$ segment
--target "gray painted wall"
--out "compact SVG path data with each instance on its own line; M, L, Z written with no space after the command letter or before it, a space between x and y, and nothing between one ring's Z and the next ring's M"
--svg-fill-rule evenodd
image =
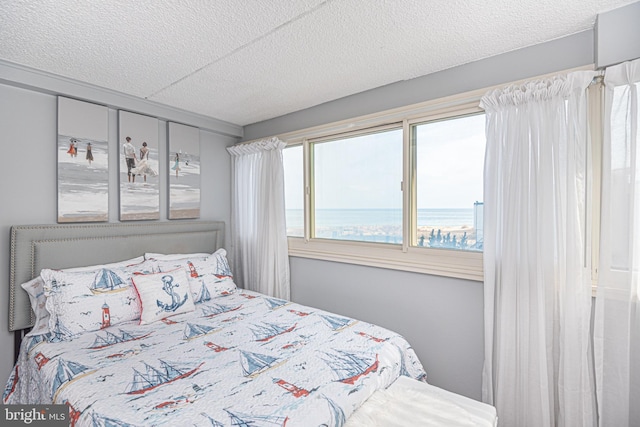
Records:
M478 282L346 264L291 257L292 299L297 302L377 324L400 333L408 339L425 367L430 384L479 400L481 399L481 375L484 356L483 315L483 285ZM594 31L586 31L567 37L407 81L399 82L245 127L244 140L266 137L417 103L541 75L594 64Z
M10 373L13 363L13 334L8 331L8 294L10 235L10 225L56 223L57 173L56 149L57 121L57 96L46 93L0 84L0 137L3 154L0 184L0 196L2 203L0 210L0 276L5 286L0 309L0 381L4 382ZM200 130L202 168L201 175L201 219L206 220L222 220L230 223L230 198L231 184L229 155L224 148L235 143L236 138ZM110 175L110 197L109 204L110 222L118 222L118 181L117 172L119 145L117 139L117 110L109 109ZM159 121L160 164L166 164L166 121ZM161 221L167 220L167 206L166 191L161 193ZM166 176L161 175L161 183L166 189ZM136 111L142 114L146 111Z
M632 4L604 13L598 15L596 26L596 63L599 68L608 66L630 60L640 57L640 1Z
M297 302L379 325L403 335L413 347L427 372L429 383L475 398L480 399L480 377L483 361L483 283L385 269L291 257L292 299Z

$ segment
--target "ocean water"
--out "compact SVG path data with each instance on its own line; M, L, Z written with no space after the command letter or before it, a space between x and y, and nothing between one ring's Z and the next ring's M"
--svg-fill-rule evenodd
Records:
M402 209L317 209L315 218L317 227L347 227L362 226L366 227L375 226L402 226ZM469 209L418 209L418 226L443 227L459 226L466 225L472 227L474 223L474 208ZM287 209L286 213L288 226L303 226L303 209Z
M108 141L101 141L85 138L78 138L78 149L77 156L72 156L67 153L72 136L64 135L58 135L57 151L58 191L58 222L79 222L102 221L108 220L109 175L108 162ZM93 160L90 164L86 157L86 149L90 142Z

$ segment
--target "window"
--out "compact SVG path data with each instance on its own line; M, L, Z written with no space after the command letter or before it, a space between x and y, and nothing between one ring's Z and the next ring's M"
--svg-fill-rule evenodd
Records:
M318 238L398 244L402 244L402 155L403 149L402 128L397 128L348 137L311 143L313 166L312 182L313 194L312 202L313 220L312 237Z
M488 89L475 91L280 135L291 146L285 155L287 222L290 255L483 281L483 186L485 142L485 115L478 102ZM590 120L593 145L592 160L594 166L593 193L589 208L593 226L589 231L594 285L597 281L600 191L601 105L599 84L590 88Z
M287 235L293 237L304 237L304 204L303 151L303 145L287 146L283 151L284 178L285 188L286 214L286 221Z
M466 116L449 118L411 125L411 150L413 158L411 172L414 176L412 192L413 199L411 244L419 247L442 248L458 250L482 251L483 243L482 235L483 227L483 170L485 146L485 114L475 114Z
M473 98L465 97L443 106L434 101L416 109L398 110L390 114L368 116L359 120L320 127L280 137L290 145L284 151L287 228L290 255L478 280L482 280L482 238L484 139L484 115L477 105L482 93L478 92Z

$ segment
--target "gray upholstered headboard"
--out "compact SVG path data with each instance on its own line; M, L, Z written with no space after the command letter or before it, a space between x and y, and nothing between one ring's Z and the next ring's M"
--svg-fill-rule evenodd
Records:
M142 255L146 252L167 253L190 253L201 252L212 253L224 244L224 222L206 221L189 222L177 221L173 222L94 224L12 226L11 231L9 330L14 331L31 327L34 321L28 295L19 285L37 276L42 268L59 269L115 262Z

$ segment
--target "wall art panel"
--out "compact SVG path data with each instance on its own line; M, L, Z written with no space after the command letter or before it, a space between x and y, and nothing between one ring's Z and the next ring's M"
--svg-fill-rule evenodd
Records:
M169 219L175 219L200 218L200 146L199 129L195 127L169 122L168 126L169 142L169 211L168 215Z
M158 172L158 146L159 134L158 130L159 122L156 118L120 110L119 115L119 149L120 221L139 220L154 220L160 218L160 188Z
M109 179L108 160L108 107L58 96L57 174L58 208L57 222L61 223L80 222L108 222Z

